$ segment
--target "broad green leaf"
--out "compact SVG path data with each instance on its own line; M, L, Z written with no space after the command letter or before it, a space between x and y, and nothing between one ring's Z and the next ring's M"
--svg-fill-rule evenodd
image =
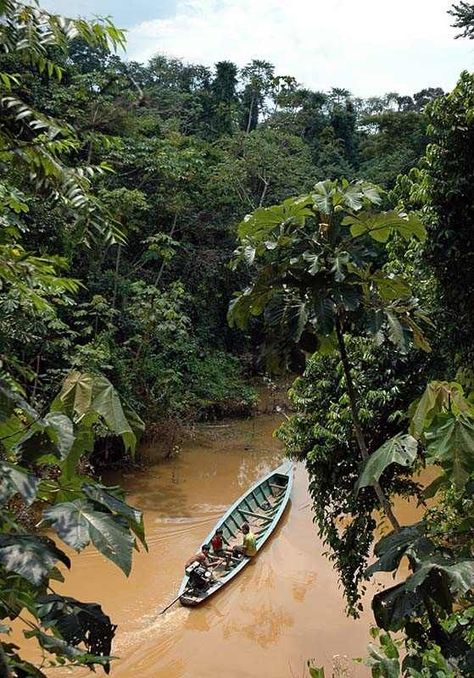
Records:
M335 182L328 180L319 182L314 186L314 191L311 195L316 209L324 215L330 215L334 207L333 202L333 198L335 190Z
M278 330L284 328L284 334L296 344L300 339L308 320L308 311L306 302L294 294L286 293L279 293L274 295L267 305L264 316L267 325Z
M410 408L411 421L410 426L410 433L414 436L418 438L423 434L424 430L428 429L436 416L447 410L451 410L456 414L461 412L474 414L474 409L467 399L465 398L462 386L455 382L447 382L433 381L428 384L423 394L418 403L413 403Z
M418 443L410 434L397 434L372 453L365 464L364 469L356 485L356 493L362 488L376 483L384 471L390 464L395 463L404 466L409 466L416 460Z
M426 460L430 463L440 464L452 477L454 482L458 488L464 487L469 478L470 474L474 472L474 417L462 413L456 416L450 412L446 412L437 416L425 434L428 455Z
M59 657L65 657L70 660L73 661L84 658L84 650L76 648L57 636L50 635L46 633L39 628L34 628L33 630L25 632L25 638L36 638L40 646L50 653L55 654Z
M331 334L334 330L334 325L335 313L334 304L332 300L326 297L318 296L313 300L313 306L314 320L318 334L325 335Z
M449 486L449 480L448 476L444 473L442 473L426 487L424 488L423 493L423 498L428 499L434 497L439 490L445 488Z
M351 283L340 284L333 290L332 297L335 304L343 307L347 311L356 311L361 304L362 298L359 287Z
M422 523L418 523L413 525L401 527L399 531L393 532L383 537L375 546L374 553L378 560L367 569L365 574L368 577L379 571L389 572L397 569L403 556L409 555L417 561L424 557L433 553L436 547L431 541L424 536Z
M254 263L256 251L256 248L249 245L244 248L243 255L245 260L250 266Z
M115 627L108 616L104 614L101 606L95 603L83 603L73 598L55 594L42 595L38 600L37 614L46 628L54 628L59 632L63 640L73 646L84 644L90 654L108 657L111 652L111 645L115 632ZM104 666L108 667L108 661Z
M76 501L59 504L47 509L43 513L44 519L51 524L62 540L77 551L81 550L91 542L100 553L114 562L128 576L131 569L132 550L134 541L127 528L123 526L120 518L115 518L112 514L97 510L86 500L76 500Z
M411 318L407 316L404 318L405 322L410 328L412 331L413 336L413 340L415 347L426 352L431 352L431 346L426 336L423 332L420 326Z
M426 237L426 231L424 226L419 217L413 214L407 215L393 211L387 212L363 212L353 216L348 216L343 220L343 224L350 226L351 235L354 237L359 237L363 235L368 235L377 242L385 243L393 233L399 233L404 239L408 240L414 237L422 242Z
M125 502L111 494L108 488L98 485L91 485L89 484L84 486L83 490L88 498L104 506L116 514L124 518L127 522L132 530L147 549L142 512L127 504Z
M109 430L113 433L122 437L126 450L135 451L137 439L136 433L143 430L144 424L136 413L132 420L136 430L132 430L131 422L126 417L119 395L109 380L104 375L73 371L67 377L60 393L55 400L52 406L52 411L63 411L76 422L80 423L82 419L94 413L103 419Z
M450 564L438 562L434 559L430 561L423 562L419 569L406 580L406 588L408 592L416 591L425 581L433 571L440 573L446 577L451 590L463 595L474 588L474 560L465 560Z
M402 326L399 320L394 312L384 308L385 315L387 320L389 331L389 336L392 342L398 347L400 351L405 352L407 347L406 346L406 341L404 331Z
M315 667L309 666L308 668L310 677L313 678L325 678L325 674L324 667Z
M420 591L407 591L405 583L400 583L375 595L372 600L372 608L377 625L387 631L398 631L411 616L420 612L424 609L423 597Z
M75 439L72 421L66 415L59 412L50 412L42 419L25 428L24 434L17 439L13 449L18 456L24 461L42 463L42 459L46 457L46 463L51 463L49 459L51 455L56 456L56 460L67 458Z
M52 405L52 411L63 411L71 417L78 420L88 412L92 404L94 379L94 375L87 373L81 373L77 371L72 371L66 378L59 394L56 398Z
M78 462L83 455L87 455L92 452L94 448L95 434L93 426L97 418L96 412L90 412L81 419L79 424L75 429L75 439L71 449L65 459L59 464L62 470L64 478L69 480L75 477Z
M371 203L375 205L379 205L382 200L382 194L383 192L380 187L363 182L361 184L361 189L365 198Z
M310 266L308 269L308 273L313 276L317 274L321 269L322 263L320 258L320 254L316 254L309 251L303 252L302 258L310 264Z
M0 384L0 422L4 422L10 418L16 409L20 409L33 420L40 418L38 414L26 401L18 392L13 391L5 385Z
M399 630L410 617L421 612L425 606L424 600L428 594L435 602L447 611L451 611L453 602L452 592L463 595L474 586L474 560L466 560L455 563L447 562L444 555L434 555L423 561L413 575L409 576L406 581L376 595L372 602L375 617L378 625L387 630Z
M342 193L342 199L344 204L348 209L357 211L361 209L363 205L364 194L361 189L360 185L356 183L357 184L349 184Z
M132 452L136 449L137 438L126 417L118 394L112 384L103 375L98 375L94 381L94 397L92 405L92 409L98 413L104 420L110 431L122 437L126 450Z
M372 676L376 676L380 678L400 678L400 664L398 655L398 651L392 640L392 645L388 650L386 642L383 648L382 648L370 642L368 646L369 656L364 663L372 669ZM387 656L387 652L391 654L392 646L396 652L396 656L394 657Z
M75 439L72 421L67 416L57 412L51 412L45 415L44 420L47 425L49 435L52 440L57 446L61 460L63 459L69 454Z
M387 274L383 272L380 272L372 276L371 280L375 283L378 292L381 298L386 301L391 301L406 297L411 296L411 289L407 282L402 277L391 274Z
M259 284L258 281L253 288L247 288L241 293L235 296L230 303L227 317L230 327L236 326L242 330L246 328L251 317L255 317L261 315L267 305L274 296L276 291L265 283Z
M64 552L57 548L53 540L46 537L32 535L4 534L0 536L0 562L7 571L18 574L37 586L46 580L50 572L58 560L70 569L70 561Z
M281 204L265 208L258 208L251 214L247 215L237 228L238 235L241 240L245 238L250 238L252 243L259 243L268 240L277 227L283 224L303 225L306 216L313 214L307 207L311 202L309 197L303 197L300 199L289 198Z
M336 282L342 282L346 278L347 272L347 265L351 256L346 252L340 252L333 258L331 272L333 272Z
M0 460L0 504L5 504L14 494L19 493L22 497L27 505L31 505L35 500L39 484L39 480L30 473L24 469L15 464L10 464Z

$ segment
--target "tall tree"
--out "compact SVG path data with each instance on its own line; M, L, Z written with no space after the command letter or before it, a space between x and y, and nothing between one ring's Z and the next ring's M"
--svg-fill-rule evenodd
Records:
M242 96L242 105L243 109L242 116L241 127L247 134L255 129L259 121L259 118L265 107L265 99L270 96L274 85L274 66L268 62L254 59L253 61L242 69L241 74L244 85Z
M395 234L404 239L424 239L424 227L416 216L393 212L376 211L381 199L380 191L369 183L340 181L319 182L310 194L288 199L280 205L257 210L240 224L238 234L240 242L234 263L246 263L257 271L250 285L230 303L229 320L244 329L254 316L264 315L271 356L286 360L293 342L310 352L332 348L338 352L359 460L368 460L371 452L361 416L363 407L354 382L353 369L347 346L347 333L375 335L380 343L389 338L404 351L410 336L419 347L429 349L418 321L423 317L405 279L388 271L384 266L385 243ZM370 503L368 514L377 505L384 511L396 531L399 525L378 478L366 500ZM375 526L366 520L367 512L361 510L362 520L351 523L346 532L350 541ZM365 547L361 557L352 561L349 578L359 582L362 576L361 563L369 556L366 536L361 540ZM330 543L336 532L333 520L323 512L319 514L319 528ZM413 443L407 440L400 440L396 447L403 449L407 459L413 456ZM314 500L319 503L317 478L312 475L311 484ZM358 593L352 589L349 595L349 607L354 611ZM350 476L354 469L341 463L339 471Z
M211 83L212 100L211 109L211 120L210 124L215 135L230 134L235 130L235 124L236 110L238 102L237 91L237 78L238 70L236 65L231 62L225 61L221 61L216 64L214 77Z
M464 71L453 92L436 99L426 110L429 124L427 152L420 165L399 181L395 192L400 195L405 205L424 208L429 237L425 247L425 254L438 282L438 297L437 324L440 329L442 351L454 368L460 368L472 384L472 367L474 363L474 329L472 309L474 304L474 159L470 149L474 143L474 76Z
M449 12L455 19L453 27L463 29L463 32L457 35L456 38L463 37L470 39L474 39L474 5L463 0L457 4L454 4Z

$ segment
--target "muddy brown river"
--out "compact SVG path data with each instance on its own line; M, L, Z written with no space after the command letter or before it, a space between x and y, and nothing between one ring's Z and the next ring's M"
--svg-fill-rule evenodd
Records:
M369 605L360 620L347 619L336 575L313 526L305 469L297 464L291 501L272 537L251 564L231 582L201 607L190 609L177 604L161 617L157 613L175 597L183 574L183 564L193 553L227 507L256 479L278 465L283 456L281 445L271 434L282 418L274 415L261 415L251 420L235 421L200 427L175 459L153 462L154 448L145 451L149 464L147 469L105 478L108 483L120 483L127 492L128 501L144 512L149 551L135 554L132 574L128 579L114 566L92 549L75 556L66 584L56 586L57 590L85 601L98 601L118 626L113 648L115 657L110 674L115 678L267 678L302 678L307 676L307 660L315 657L316 665L325 665L327 675L354 677L370 675L368 669L351 661L353 657L363 656L369 638L368 631L372 618ZM66 673L61 669L50 669L48 675L58 678L65 676L89 676L91 672L81 669ZM408 521L416 519L416 508L404 506L402 518Z

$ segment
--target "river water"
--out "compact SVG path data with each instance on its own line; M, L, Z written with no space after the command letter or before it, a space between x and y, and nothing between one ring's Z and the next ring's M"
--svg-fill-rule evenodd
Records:
M114 566L91 548L73 557L72 569L65 584L56 586L57 590L82 600L99 602L118 627L112 652L119 658L112 665L112 677L117 678L262 678L302 678L307 676L306 661L314 657L316 665L325 665L327 677L336 666L336 676L368 676L368 669L350 660L364 654L372 618L369 605L359 621L345 617L343 600L334 570L326 557L312 520L306 473L302 465L297 465L291 501L272 537L252 563L228 585L201 607L186 609L177 604L162 616L157 614L176 595L183 573L183 564L193 553L227 507L257 478L278 465L283 456L282 445L271 435L282 419L273 415L262 415L253 419L200 427L175 459L154 462L154 448L146 449L147 469L105 478L109 484L120 483L127 493L127 501L144 512L149 551L135 554L132 574L128 579ZM59 677L65 675L62 670L51 669L48 675ZM91 674L81 669L71 672L77 677ZM412 506L403 517L415 519Z

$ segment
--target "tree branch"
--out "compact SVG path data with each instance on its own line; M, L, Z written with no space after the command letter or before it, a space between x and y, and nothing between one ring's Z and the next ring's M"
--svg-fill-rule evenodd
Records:
M335 324L340 356L343 367L345 377L351 412L357 443L362 457L365 462L369 458L369 454L363 431L360 422L358 412L357 396L353 381L343 333L340 318L336 311ZM400 525L392 510L390 503L377 481L373 486L378 499L394 530L399 531Z

